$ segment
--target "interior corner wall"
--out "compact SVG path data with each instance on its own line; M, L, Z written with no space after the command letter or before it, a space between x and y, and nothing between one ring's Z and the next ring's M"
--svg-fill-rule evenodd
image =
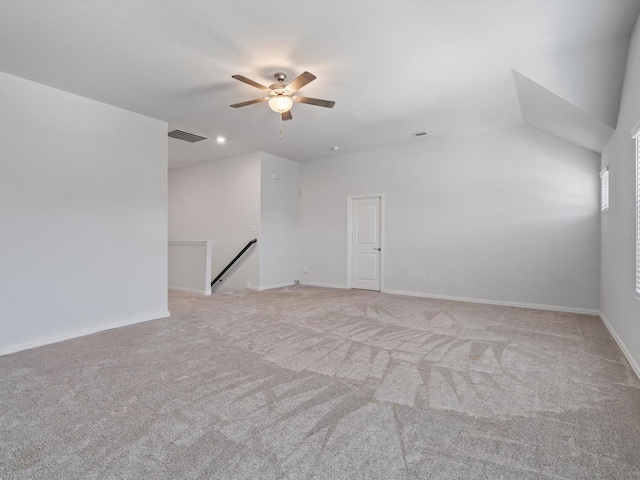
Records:
M166 123L0 72L0 229L0 353L8 353L114 327L167 316L167 158Z
M631 131L640 120L640 91L638 87L640 80L640 21L637 21L630 41L628 59L616 130L602 155L602 165L609 165L610 199L610 209L602 215L602 239L601 268L602 272L601 309L602 316L607 322L633 364L636 371L640 376L640 302L634 299L635 277L635 237L636 233L635 218L636 199L635 182L636 167L635 162L635 143L631 136Z
M266 289L292 285L299 279L298 272L298 209L299 187L299 163L269 154L260 152L261 161L260 240L258 246L260 253L260 289Z
M214 279L251 239L257 238L260 231L260 153L256 152L250 154L227 158L169 171L168 189L169 193L169 240L179 241L200 240L214 240L212 256L212 275ZM218 282L214 288L212 293L245 289L249 286L257 288L259 284L259 251L254 244L245 254L225 275L222 282Z
M599 309L600 272L599 155L530 127L511 129L455 139L426 139L420 144L301 163L300 232L300 253L301 283L342 287L346 286L347 195L385 194L385 243L383 247L384 291L409 294L523 305L558 307L562 309L593 312ZM432 274L437 281L429 282Z

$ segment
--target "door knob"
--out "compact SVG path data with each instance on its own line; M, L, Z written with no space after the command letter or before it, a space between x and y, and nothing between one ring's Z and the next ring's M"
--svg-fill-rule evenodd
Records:
M381 248L374 248L374 250L381 251Z

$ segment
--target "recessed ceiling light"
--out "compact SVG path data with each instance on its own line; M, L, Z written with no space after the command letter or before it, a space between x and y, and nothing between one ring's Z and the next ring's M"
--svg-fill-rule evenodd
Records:
M223 143L227 140L224 137L220 136L219 135L216 139L217 142L219 143Z
M332 146L331 149L333 151L337 151L339 150L339 146Z

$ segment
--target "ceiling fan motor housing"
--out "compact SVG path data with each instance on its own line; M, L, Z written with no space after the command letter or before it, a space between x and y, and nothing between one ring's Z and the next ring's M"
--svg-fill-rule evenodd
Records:
M291 96L291 92L286 89L284 82L286 79L286 74L282 72L278 72L274 74L275 81L279 82L269 86L269 88L272 92L272 94L279 95Z

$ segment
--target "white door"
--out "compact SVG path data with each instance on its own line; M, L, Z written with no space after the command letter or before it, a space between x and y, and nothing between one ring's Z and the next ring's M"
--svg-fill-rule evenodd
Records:
M381 259L381 197L370 197L368 198L354 198L352 202L351 269L351 288L381 291L381 277L380 273Z

